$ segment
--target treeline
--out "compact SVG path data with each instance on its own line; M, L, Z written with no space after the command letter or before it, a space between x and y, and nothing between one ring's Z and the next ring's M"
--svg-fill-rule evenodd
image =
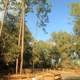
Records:
M19 34L18 36L19 31L18 26L14 26L13 23L11 27L10 25L9 27L10 23L7 25L5 22L4 24L1 37L0 38L0 71L1 71L5 70L3 71L8 70L9 72L9 68L12 67L15 73L16 61L16 57L17 59L20 55L20 47L18 47L18 42ZM26 60L27 57L27 65L29 62L30 57L31 59L31 53L32 55L31 50L33 49L29 46L29 42L32 38L32 36L28 29L26 25L25 26L25 31L24 46L24 56L26 56L26 58L23 58Z
M19 64L20 72L21 74L22 70L22 67L24 67L27 65L28 67L32 65L32 59L31 61L32 56L32 48L29 44L29 43L32 39L32 35L28 29L28 27L26 25L27 21L26 23L26 18L25 18L28 14L29 13L36 13L36 16L38 20L37 21L37 26L40 27L45 30L44 27L48 22L48 13L50 13L51 9L51 8L50 4L48 0L5 0L7 1L3 0L0 0L0 9L1 17L0 22L1 20L0 25L0 71L4 70L5 72L5 70L9 71L10 67L14 67L12 68L15 69L15 65L16 66ZM23 61L23 57L21 56L24 56L24 64ZM17 58L19 63L18 64L16 60ZM18 68L17 66L16 69L17 68ZM19 44L21 45L18 45ZM31 65L30 63L31 62ZM25 63L25 66L24 65Z
M79 16L80 12L77 11L77 14L75 10L80 10L80 6L77 5L80 5L79 3L75 3L77 4L72 4L73 7L71 9L72 12L71 15L76 17L74 23L73 34L72 34L65 32L58 32L52 33L51 38L47 41L46 42L42 41L38 41L33 38L31 32L29 31L27 26L25 22L24 40L24 46L23 63L23 68L50 68L54 69L63 68L79 68L80 66L80 20ZM21 11L18 13L12 14L12 12L16 12L15 10L20 10L20 3L18 4L14 3L16 2L12 0L12 1L10 0L11 3L15 5L10 8L13 11L9 12L9 10L4 18L4 22L3 27L0 38L0 71L4 72L10 72L14 71L15 73L16 64L16 60L19 56L20 58L20 51L21 47L19 45L18 47L19 31L20 22L19 24L20 16L21 15L19 15ZM38 23L40 28L41 25L47 25L45 24L44 24L48 19L47 20L48 16L47 14L50 12L50 5L48 6L47 0L44 0L42 1L44 5L43 6L34 0L29 0L28 4L27 5L31 6L31 4L39 6L38 7L37 11L38 15L37 15L41 21L42 22ZM44 30L46 29L42 26L41 28ZM30 11L26 11L25 14L31 11L29 10ZM1 25L2 25L2 21L0 24ZM3 2L0 3L1 4L3 4ZM44 18L44 19L42 18L43 16ZM15 8L16 5L16 9ZM33 2L30 2L31 1ZM47 6L44 6L45 5Z

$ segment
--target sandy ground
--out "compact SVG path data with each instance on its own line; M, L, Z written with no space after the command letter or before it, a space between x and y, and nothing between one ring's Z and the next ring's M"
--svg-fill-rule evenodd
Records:
M59 74L62 78L62 80L66 79L68 77L80 77L80 70L44 70L46 71L42 70L44 71L38 71L40 72L36 71L33 73L29 72L29 70L27 71L26 69L26 73L25 73L21 75L17 74L18 75L12 74L14 75L8 75L8 78L3 79L6 80L55 80L55 75ZM22 77L22 79L19 78Z

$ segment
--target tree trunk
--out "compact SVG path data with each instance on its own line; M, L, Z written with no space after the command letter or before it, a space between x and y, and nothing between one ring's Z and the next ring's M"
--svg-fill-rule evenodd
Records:
M3 19L1 23L0 32L0 37L2 32L4 21L4 19L7 13L7 9L9 0L5 0L4 3L4 7L5 5L4 10Z
M22 27L22 20L20 15L19 21L19 25L20 23L19 28L19 34L18 43L18 47L21 48L21 39ZM16 75L18 73L19 67L20 66L19 63L19 55L18 58L16 60Z
M24 1L22 1L22 33L21 46L21 57L20 70L20 75L22 73L23 63L23 59L24 47L24 10L25 12L24 5Z
M18 57L16 60L16 75L18 72Z

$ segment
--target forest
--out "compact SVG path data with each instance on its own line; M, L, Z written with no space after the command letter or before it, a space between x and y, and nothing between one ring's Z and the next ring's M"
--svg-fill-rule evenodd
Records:
M5 74L12 74L23 73L23 69L33 69L31 70L38 69L49 69L56 70L61 69L59 70L66 69L80 69L80 3L71 3L69 7L70 9L70 13L68 14L74 18L73 25L73 33L69 33L64 31L54 32L52 32L50 39L49 39L46 41L38 40L33 37L32 34L29 29L25 17L27 17L27 14L32 13L36 13L37 21L37 27L41 28L44 31L42 32L46 32L46 26L49 22L48 21L48 15L51 11L51 3L49 3L49 0L0 0L0 13L2 12L3 15L1 19L0 20L0 75Z

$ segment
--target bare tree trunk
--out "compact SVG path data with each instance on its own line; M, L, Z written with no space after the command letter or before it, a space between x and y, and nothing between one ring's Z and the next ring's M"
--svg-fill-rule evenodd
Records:
M18 43L18 47L21 48L21 36L22 28L21 30L22 24L22 20L20 15L19 21L19 25L20 23L19 28L19 34ZM16 60L16 75L18 73L19 67L19 55L18 58Z
M18 72L18 57L16 60L16 75Z
M7 13L7 9L9 0L4 0L4 10L3 19L1 23L0 32L0 37L2 32L4 21L5 16Z
M22 0L22 33L21 46L21 57L20 70L20 75L22 73L23 63L23 59L24 47L24 12L25 10L24 5L24 1Z
M20 48L20 58L19 56L16 60L16 75L18 73L18 69L21 75L22 71L23 65L23 59L24 47L24 10L25 12L24 5L24 1L22 1L22 7L21 5L22 12L20 16L20 22L19 35L18 45ZM19 57L20 59L20 65L19 62ZM18 66L18 64L19 64L19 65Z

